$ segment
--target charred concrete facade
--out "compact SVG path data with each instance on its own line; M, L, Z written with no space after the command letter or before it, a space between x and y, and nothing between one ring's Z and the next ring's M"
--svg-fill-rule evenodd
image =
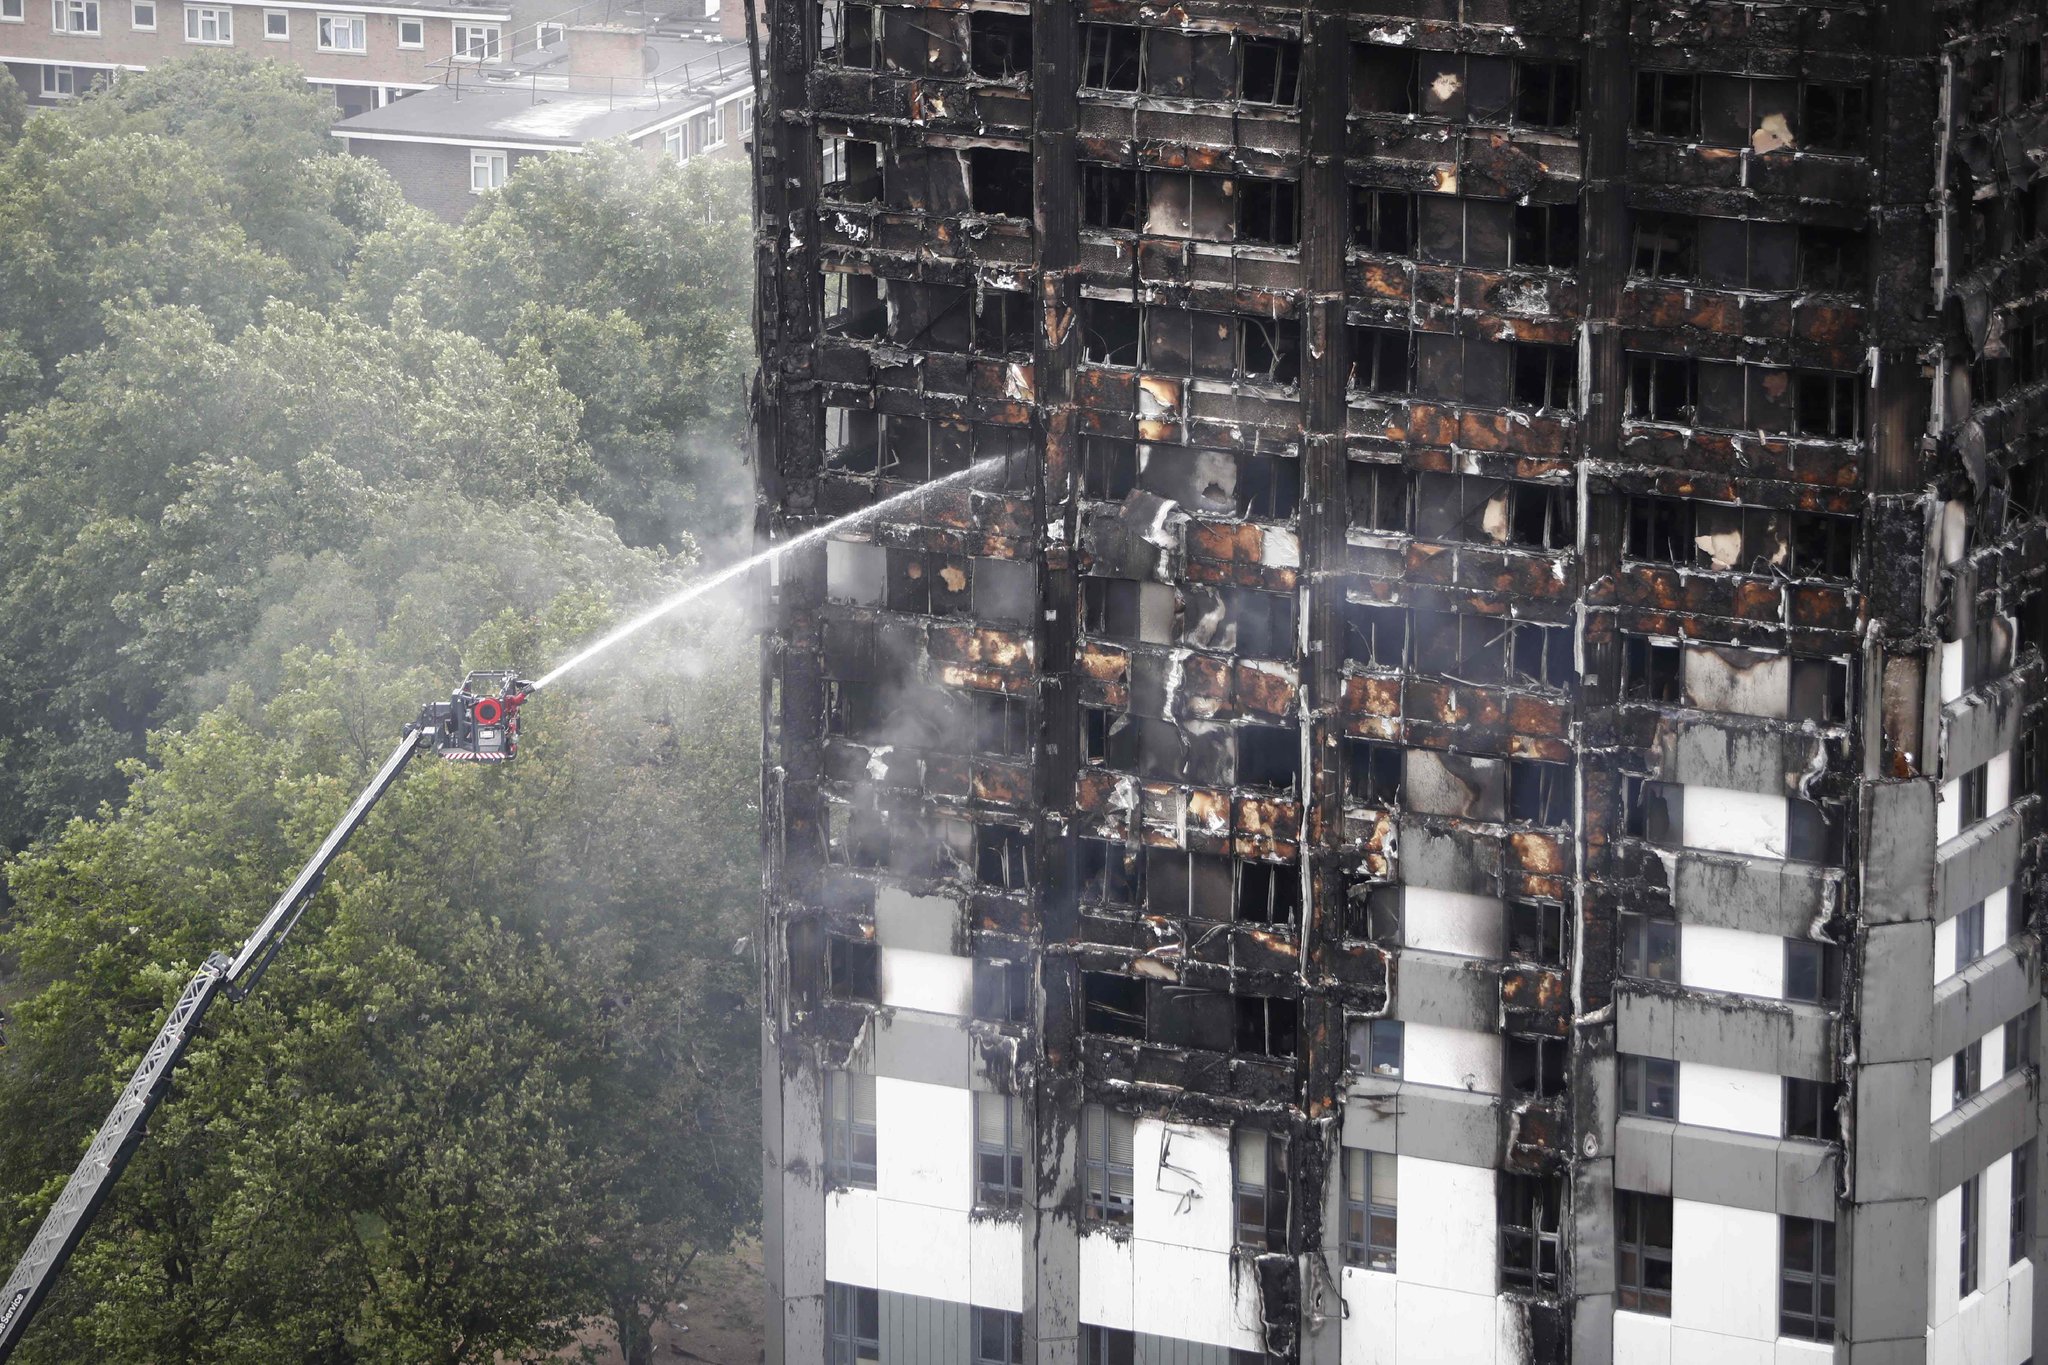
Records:
M769 0L761 46L758 442L765 541L929 482L933 491L781 565L765 654L764 1116L771 1362L1070 1362L2027 1361L2042 1330L2039 1041L2048 301L2048 121L2041 7L2032 3L1400 0L1281 6L1238 0Z

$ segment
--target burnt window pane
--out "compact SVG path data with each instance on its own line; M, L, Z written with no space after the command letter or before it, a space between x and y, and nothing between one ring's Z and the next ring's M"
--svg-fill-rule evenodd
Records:
M1085 360L1099 364L1119 366L1135 366L1138 362L1140 327L1139 309L1133 304L1088 298L1082 304L1083 352Z
M1506 918L1508 951L1513 958L1553 966L1562 965L1564 949L1564 908L1560 903L1547 901L1515 900L1508 902Z
M1029 353L1036 339L1035 322L1032 309L1033 300L1028 294L989 289L982 292L974 323L974 348L982 353L1000 355L1019 355Z
M830 939L827 967L828 992L835 999L879 1003L879 948L874 942L834 937Z
M992 79L1007 79L1028 76L1032 62L1031 16L992 11L976 10L969 13L971 66L975 74Z
M1146 1035L1147 1003L1144 983L1137 979L1106 972L1083 971L1082 976L1083 1032L1141 1039Z
M1568 1049L1567 1039L1509 1036L1504 1037L1504 1082L1511 1097L1545 1099L1562 1095L1566 1087L1566 1065Z
M1515 65L1515 123L1525 127L1568 128L1576 124L1579 106L1578 68L1575 63L1517 61Z
M1563 1186L1557 1177L1501 1172L1498 1178L1499 1271L1502 1289L1542 1295L1556 1294L1560 1284L1560 1236Z
M1693 420L1697 400L1698 362L1688 357L1635 353L1627 355L1629 384L1627 414L1632 419L1684 423Z
M1138 225L1138 173L1134 168L1111 166L1085 161L1081 166L1082 192L1082 220L1085 225L1115 230L1134 231Z
M1346 736L1344 743L1347 794L1353 799L1376 805L1395 806L1399 805L1403 768L1402 748L1394 744Z
M1278 246L1293 246L1299 241L1298 214L1298 185L1292 180L1240 177L1234 181L1236 208L1236 235L1238 240Z
M1802 87L1799 141L1808 150L1854 153L1862 149L1868 130L1869 111L1867 90L1862 86L1809 82Z
M1649 279L1691 280L1696 277L1698 254L1698 220L1687 215L1640 212L1634 214L1632 274Z
M1411 333L1405 329L1351 326L1349 330L1352 354L1350 387L1357 392L1384 395L1405 395L1413 390Z
M1236 1048L1242 1053L1275 1057L1293 1057L1297 1049L1298 1002L1292 999L1254 996L1236 996Z
M1562 689L1572 686L1577 679L1571 626L1546 626L1522 622L1514 624L1510 657L1510 671L1516 681L1538 686Z
M820 43L819 60L823 64L873 71L879 64L879 27L875 5L864 0L829 0L820 9Z
M1417 113L1417 53L1411 48L1354 42L1352 46L1352 74L1350 94L1352 112L1409 115Z
M1300 869L1290 864L1246 861L1237 864L1236 919L1240 922L1273 925L1295 925L1299 919L1301 903Z
M1798 372L1794 376L1796 426L1798 434L1851 440L1860 434L1862 384L1856 375Z
M1630 499L1624 552L1631 558L1662 563L1692 563L1696 555L1694 505L1688 500L1656 497L1634 497Z
M1698 76L1690 73L1668 72L1639 72L1637 76L1634 126L1637 131L1657 136L1684 139L1696 137L1699 130Z
M1571 821L1574 794L1573 771L1569 765L1511 758L1508 762L1508 811L1510 820L1549 826L1565 825Z
M1031 156L1028 152L995 148L974 148L969 151L970 180L969 195L971 208L978 213L1029 219L1033 213Z
M1522 269L1568 270L1577 266L1579 254L1579 209L1576 203L1519 205L1514 208L1511 263Z
M973 966L974 1017L979 1020L1008 1023L1028 1021L1030 1011L1029 968L1021 964L976 961Z
M1079 899L1083 905L1128 909L1141 903L1143 862L1139 852L1122 843L1086 837L1076 840L1076 874Z
M1516 341L1513 345L1513 407L1532 411L1573 411L1576 399L1577 352L1569 346Z
M1237 319L1240 346L1238 370L1241 377L1253 381L1285 386L1292 386L1299 380L1300 354L1300 324L1294 320L1247 317Z
M1625 699L1651 701L1676 704L1681 700L1681 646L1673 642L1665 642L1630 636L1623 638L1623 695ZM1645 559L1655 556L1639 555Z
M1830 514L1796 513L1790 517L1790 570L1800 577L1848 578L1853 573L1856 521L1852 518Z
M1126 438L1088 436L1082 438L1083 484L1084 497L1120 501L1135 488L1137 476L1137 455L1135 442Z
M1246 38L1239 41L1240 64L1239 97L1248 103L1291 107L1297 104L1301 57L1301 45L1297 40Z
M1799 262L1798 283L1800 288L1817 292L1861 293L1867 285L1867 238L1863 233L1844 229L1802 225L1799 229Z
M1141 64L1141 31L1131 26L1085 23L1081 26L1083 62L1081 88L1124 91L1135 91L1139 88Z
M1353 461L1346 470L1350 525L1365 529L1393 532L1406 531L1409 523L1410 481L1406 468L1395 465L1369 464Z
M1345 628L1345 659L1369 667L1400 668L1406 660L1407 616L1406 609L1348 602L1344 608Z
M1353 187L1352 244L1371 252L1405 256L1413 251L1415 240L1416 198L1411 192Z
M1242 785L1267 787L1293 792L1298 784L1300 773L1300 737L1296 731L1278 726L1244 725L1237 728L1237 781Z

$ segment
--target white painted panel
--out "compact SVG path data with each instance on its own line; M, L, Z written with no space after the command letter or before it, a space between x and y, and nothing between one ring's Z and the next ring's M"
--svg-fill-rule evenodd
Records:
M2009 1228L2010 1224L2011 1160L2009 1155L1998 1158L1982 1174L1981 1214L1983 1233L1980 1239L1979 1284L1989 1289L1995 1286L1999 1293L2003 1292L2009 1266ZM2003 1350L2003 1326L1997 1350ZM1992 1074L1987 1065L1985 1075L1988 1079Z
M1478 1168L1403 1155L1398 1158L1398 1189L1403 1214L1399 1231L1398 1273L1400 1280L1491 1297L1497 1280L1495 1174L1490 1168Z
M1241 1290L1250 1287L1237 1282L1231 1253L1139 1240L1133 1244L1133 1328L1138 1332L1243 1349L1258 1349L1259 1339L1239 1326L1237 1307ZM1251 1313L1256 1321L1256 1302Z
M1940 696L1943 704L1959 699L1964 693L1964 657L1965 641L1954 641L1940 644Z
M1958 1315L1960 1334L1961 1361L1970 1363L1999 1361L2005 1349L2008 1337L2006 1284L2002 1278L1972 1294L1961 1306Z
M1944 783L1940 787L1937 811L1937 842L1943 842L1955 836L1960 831L1960 777Z
M1673 1202L1673 1286L1672 1315L1674 1326L1770 1344L1777 1336L1779 1225L1776 1214L1675 1198ZM1674 1364L1685 1353L1674 1335Z
M1785 943L1783 937L1687 923L1681 926L1681 984L1698 989L1777 998L1783 994Z
M970 1015L972 1002L972 960L951 955L882 946L879 950L881 1001L886 1006L959 1016Z
M1933 971L1935 984L1938 984L1954 974L1957 927L1955 916L1938 923L1935 927Z
M1683 1123L1772 1137L1782 1134L1782 1078L1775 1073L1740 1070L1684 1061L1679 1072L1679 1120Z
M1402 940L1405 947L1477 957L1496 958L1502 956L1504 907L1500 899L1409 885L1402 890Z
M878 1191L884 1198L965 1212L971 1205L971 1092L963 1088L934 1085L888 1077L876 1077Z
M1495 1094L1500 1093L1501 1039L1493 1034L1421 1024L1407 1021L1403 1029L1404 1079L1410 1084L1432 1085Z
M1672 1354L1672 1326L1669 1318L1618 1310L1613 1317L1613 1360L1631 1365L1670 1365Z
M1980 1041L1981 1070L1980 1075L1983 1084L1987 1087L2005 1074L2004 1033L2002 1026L1987 1033Z
M978 1217L969 1220L969 1302L975 1305L1013 1312L1021 1312L1023 1297L1023 1231L1020 1219Z
M1960 1260L1960 1187L1947 1192L1935 1201L1931 1213L1932 1225L1930 1267L1932 1283L1929 1301L1930 1323L1937 1328L1955 1317L1958 1312Z
M1345 1365L1397 1365L1399 1340L1396 1278L1392 1275L1346 1266L1341 1273L1341 1292L1346 1310L1340 1331L1341 1358Z
M1832 1345L1795 1338L1780 1337L1775 1344L1775 1365L1827 1365L1835 1359Z
M861 1189L844 1189L827 1192L825 1205L826 1259L826 1279L869 1289L877 1285L877 1195L873 1191Z
M1785 858L1788 799L1778 795L1767 795L1687 784L1682 801L1683 843L1689 847L1760 857Z
M1126 1330L1131 1330L1132 1319L1133 1243L1131 1239L1114 1237L1106 1232L1097 1232L1080 1237L1078 1310L1081 1322Z
M1151 1118L1139 1118L1134 1130L1134 1234L1137 1239L1227 1253L1234 1244L1231 1155L1227 1128L1167 1123Z
M1672 1335L1672 1365L1773 1365L1774 1343L1698 1329L1675 1326Z
M964 1211L901 1202L884 1197L877 1204L877 1287L882 1290L965 1303L969 1296L970 1239L968 1229L969 1215Z
M1986 805L1987 815L1995 814L2005 809L2010 803L2011 771L2011 755L2007 752L1992 757L1985 766Z
M1987 894L1985 902L1986 948L2004 946L2010 939L2010 887Z
M1397 1295L1400 1326L1397 1359L1401 1365L1492 1365L1495 1359L1494 1295L1465 1293L1410 1282L1404 1276L1398 1286Z
M2032 1333L2035 1271L2031 1260L2022 1260L2011 1267L2008 1278L2010 1308L2007 1316L2008 1330L2005 1359L2008 1365L2016 1365L2032 1358L2034 1353Z
M1962 1355L1962 1324L1959 1317L1952 1316L1927 1332L1927 1365L1977 1365L1977 1363L1965 1361Z

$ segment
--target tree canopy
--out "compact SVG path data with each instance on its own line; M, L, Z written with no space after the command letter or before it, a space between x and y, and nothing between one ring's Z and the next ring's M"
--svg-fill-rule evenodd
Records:
M539 667L686 576L703 543L732 527L748 334L748 209L739 172L658 164L622 148L529 163L455 228L411 208L378 166L338 152L322 102L291 69L210 53L133 77L10 132L0 91L0 853L14 850L0 901L0 1004L13 1018L0 1058L0 1259L19 1252L191 970L245 933L423 703L475 666ZM214 1013L147 1141L24 1347L22 1361L487 1362L555 1351L585 1319L610 1319L634 1360L694 1251L721 1246L753 1217L758 1187L750 933L756 896L757 683L744 632L698 621L536 698L518 764L487 772L422 759L351 845L256 996Z

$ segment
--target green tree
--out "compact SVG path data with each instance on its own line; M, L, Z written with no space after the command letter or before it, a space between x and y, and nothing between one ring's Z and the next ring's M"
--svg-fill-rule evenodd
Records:
M0 149L9 146L19 139L25 128L29 112L28 102L12 74L11 69L0 67Z

